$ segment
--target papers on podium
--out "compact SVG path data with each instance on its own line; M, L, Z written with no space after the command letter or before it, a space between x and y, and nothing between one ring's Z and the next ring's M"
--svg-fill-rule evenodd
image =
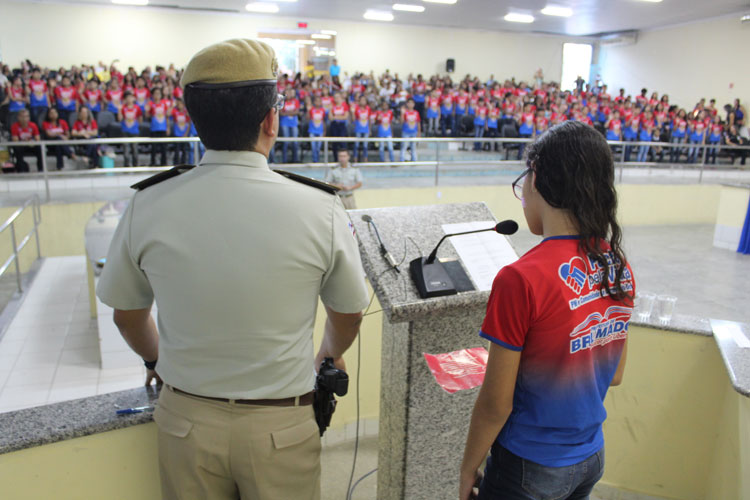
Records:
M450 240L469 276L479 291L487 291L491 289L494 278L501 268L518 260L518 256L507 237L492 231L451 237ZM495 225L496 221L476 221L463 223L443 224L442 228L445 234L469 231L490 228Z

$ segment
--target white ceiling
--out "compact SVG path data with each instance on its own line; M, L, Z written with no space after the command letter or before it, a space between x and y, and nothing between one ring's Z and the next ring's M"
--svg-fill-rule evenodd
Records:
M642 30L689 22L736 13L750 13L750 3L746 0L664 0L658 4L636 0L535 0L459 0L453 5L444 5L413 0L298 0L294 3L278 2L281 11L273 16L293 17L301 21L320 18L363 22L363 13L368 9L391 11L391 4L399 2L424 5L426 9L425 13L393 12L396 24L449 27L499 31L513 31L536 32L566 35L589 35L630 30ZM263 14L250 14L245 11L246 0L150 0L151 6L164 6L197 9L225 10L256 16ZM570 7L574 10L571 18L548 17L538 12L548 3ZM511 10L531 14L536 18L535 23L525 24L505 22L502 17ZM70 3L97 3L111 5L111 0L79 0Z

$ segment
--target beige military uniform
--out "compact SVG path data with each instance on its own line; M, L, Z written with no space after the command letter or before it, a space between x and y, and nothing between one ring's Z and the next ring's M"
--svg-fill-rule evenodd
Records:
M183 394L235 400L279 399L304 395L314 388L312 332L318 299L338 313L356 313L365 308L369 300L353 228L338 197L271 172L263 155L253 152L208 150L197 168L135 194L115 233L97 291L100 300L118 310L149 308L155 298L158 305L159 353L157 371L167 385L183 392L164 390L154 417L160 429L160 454L164 498L226 498L240 494L242 498L318 498L320 441L311 406L272 407L213 401Z
M348 186L354 185L363 181L363 177L359 168L351 166L345 167L337 166L330 169L326 174L325 181L332 184ZM353 190L345 190L341 189L338 193L346 209L355 209L357 208Z

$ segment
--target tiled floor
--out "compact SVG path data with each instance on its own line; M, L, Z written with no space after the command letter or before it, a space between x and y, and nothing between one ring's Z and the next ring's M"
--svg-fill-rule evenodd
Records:
M146 370L137 364L131 368L115 370L101 370L96 322L90 319L85 261L83 256L46 258L20 309L0 342L0 411L8 411L48 403L79 398L135 387L143 382Z

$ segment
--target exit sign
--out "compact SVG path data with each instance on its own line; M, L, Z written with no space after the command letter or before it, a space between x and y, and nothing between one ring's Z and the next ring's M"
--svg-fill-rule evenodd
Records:
M308 27L308 23L306 22L298 22L297 25L298 28L306 28Z

